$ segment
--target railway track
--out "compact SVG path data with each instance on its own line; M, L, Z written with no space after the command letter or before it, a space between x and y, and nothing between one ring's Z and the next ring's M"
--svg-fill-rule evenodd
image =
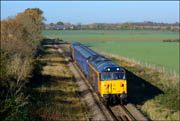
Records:
M100 104L97 105L101 106L99 107L100 109L104 114L108 120L121 121L136 121L136 119L125 106L122 105L108 106L104 103ZM67 51L69 49L66 47L61 46L61 48L64 53L64 55L76 69L79 73L81 77L84 81L88 88L90 88L90 90L93 94L92 90L93 92L93 90L92 86L88 83L88 81L80 69L75 62L70 61L71 60L69 55L71 54ZM99 99L97 100L100 100L95 103L98 103L100 101L102 102L101 97L94 92ZM108 111L108 115L107 113Z
M125 106L121 105L120 106L122 109L127 115L131 121L136 121L135 117L131 114Z
M136 121L136 119L128 110L125 106L121 105L117 105L113 106L106 106L106 107L109 112L110 114L111 112L111 114L114 118L115 121Z

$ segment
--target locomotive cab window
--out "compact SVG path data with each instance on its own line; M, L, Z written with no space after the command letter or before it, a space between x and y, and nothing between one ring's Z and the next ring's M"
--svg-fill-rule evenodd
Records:
M111 73L113 72L109 73L104 73L106 72L102 73L101 74L101 81L108 80L125 80L125 73Z

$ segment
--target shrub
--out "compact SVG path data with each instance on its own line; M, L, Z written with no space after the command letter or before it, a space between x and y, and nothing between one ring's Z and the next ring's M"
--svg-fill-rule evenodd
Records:
M43 19L42 15L43 13L40 9L36 8L32 8L34 9L26 9L24 12L17 14L17 16L1 21L1 43L2 47L0 51L1 56L0 73L1 74L0 79L0 119L2 120L9 121L7 120L14 121L23 121L28 120L28 110L27 106L28 102L28 94L25 93L26 88L25 85L27 83L32 71L32 67L37 49L39 45L40 41L39 42L40 36L41 24Z

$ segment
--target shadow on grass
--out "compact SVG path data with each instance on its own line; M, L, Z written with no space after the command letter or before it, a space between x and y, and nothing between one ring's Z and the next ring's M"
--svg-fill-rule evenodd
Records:
M55 65L56 64L69 64L69 62L64 60L57 61L53 60L44 60L48 63L50 63ZM63 55L63 57L64 57L64 56Z
M44 121L47 117L49 115L45 115L43 114L48 114L49 110L55 111L56 109L56 104L60 104L63 105L67 104L71 104L74 102L70 101L64 100L67 95L70 95L70 92L65 92L61 90L48 90L44 89L43 91L39 91L34 89L35 90L31 90L31 95L30 102L31 102L29 106L30 108L30 110L29 110L31 114L32 118L31 120L42 121ZM55 99L57 98L55 98L57 95L62 98Z
M128 99L131 103L136 104L142 104L146 101L151 99L160 94L164 94L163 91L162 91L158 88L141 78L137 76L131 72L127 70L126 69L127 79L127 85L128 95Z
M36 61L33 66L34 68L32 73L32 77L29 79L29 83L26 84L27 89L27 93L30 95L29 102L30 100L29 108L30 106L30 111L32 115L32 120L43 120L41 114L44 108L48 103L57 102L63 104L71 104L72 102L65 101L62 99L55 99L55 96L63 96L70 95L71 92L66 92L59 90L50 90L49 86L50 87L51 87L57 83L57 81L67 81L73 79L69 77L63 77L48 75L42 75L43 67L47 65L47 64L51 66L52 63L54 65L58 63L65 64L69 63L68 62L62 61L42 60L36 60ZM40 57L42 58L43 56L53 54L57 52L49 52L46 50L52 48L54 49L58 49L52 45L61 43L63 44L65 43L60 40L58 40L59 42L55 43L55 40L49 39L44 39L41 43L42 47L39 49L37 54L36 57ZM58 56L62 57L64 56L60 55ZM50 46L47 46L48 45Z
M56 39L50 39L46 38L40 43L43 45L58 45L63 44L67 44L69 43L62 41L64 40Z

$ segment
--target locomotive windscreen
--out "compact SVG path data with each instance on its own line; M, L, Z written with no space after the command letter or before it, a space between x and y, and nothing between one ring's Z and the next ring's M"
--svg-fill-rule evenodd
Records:
M100 78L101 76L101 81L108 80L125 80L125 73L121 73L123 72L119 73L115 72L117 73L108 72L110 73L106 72L101 73L101 74Z

